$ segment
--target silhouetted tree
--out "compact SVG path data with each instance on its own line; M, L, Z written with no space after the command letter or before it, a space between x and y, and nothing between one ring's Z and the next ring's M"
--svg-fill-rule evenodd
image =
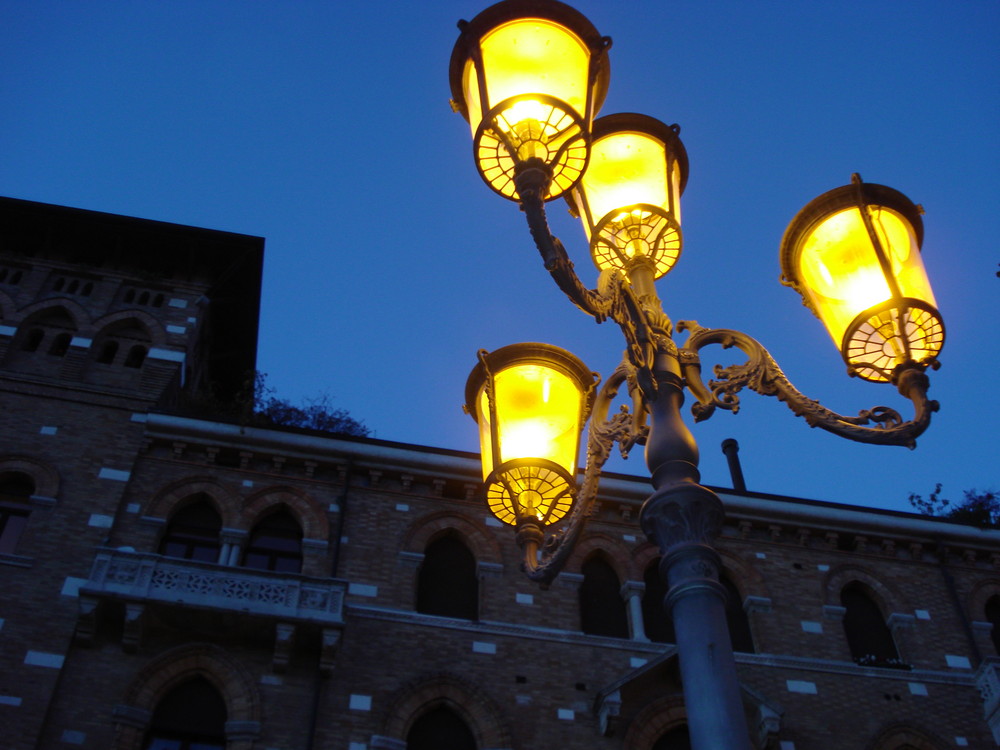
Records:
M964 491L964 499L959 503L953 504L947 499L941 496L942 485L937 483L934 490L926 499L922 496L914 493L909 495L909 501L912 507L923 515L942 517L966 524L987 528L1000 528L1000 496L994 491L979 491L972 489Z
M369 428L351 416L347 410L333 407L330 396L325 394L306 400L300 405L294 405L289 400L277 397L274 388L266 383L267 373L256 372L253 391L253 416L251 420L252 424L288 426L306 428L336 434L363 437L370 435Z

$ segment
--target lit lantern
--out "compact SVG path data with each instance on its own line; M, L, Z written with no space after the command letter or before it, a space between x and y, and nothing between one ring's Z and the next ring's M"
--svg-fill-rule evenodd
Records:
M592 404L597 377L574 355L558 347L539 343L524 343L507 346L490 353L480 351L480 361L469 376L466 387L466 411L479 423L483 473L490 510L502 522L513 525L523 518L535 519L543 524L555 523L569 511L573 501L580 435Z
M855 174L851 184L821 195L803 208L786 229L781 248L782 281L802 294L805 303L823 321L852 373L870 381L891 382L894 369L903 363L933 364L944 343L945 331L920 255L923 231L920 209L901 193L886 186L865 183Z
M653 118L641 114L621 113L598 118L593 125L590 159L587 171L567 199L573 213L581 218L590 244L593 260L600 270L616 268L626 272L636 259L644 258L652 266L655 278L659 278L671 269L681 253L680 198L686 184L688 172L687 154L679 137L679 125L668 126Z
M461 34L453 50L450 66L450 78L454 108L468 120L474 140L474 153L480 174L490 187L508 199L518 200L513 176L524 165L543 165L553 173L546 201L556 197L573 186L587 166L590 125L606 94L610 75L605 50L610 44L580 12L555 0L506 0L483 11L470 22L460 22Z

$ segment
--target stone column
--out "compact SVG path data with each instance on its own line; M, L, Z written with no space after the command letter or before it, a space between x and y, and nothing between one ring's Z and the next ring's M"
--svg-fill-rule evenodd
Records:
M626 581L621 588L621 596L626 601L629 626L632 640L649 643L649 638L645 635L642 607L642 597L645 590L645 583L636 581Z
M699 485L697 445L679 414L683 396L680 377L662 368L657 374L657 397L651 404L651 428L647 442L646 457L655 490L642 507L639 521L648 539L659 547L663 555L659 570L669 588L664 602L673 619L679 653L680 669L692 747L696 750L749 750L750 743L725 613L726 591L719 580L720 559L710 542L720 534L724 515L722 503L715 493Z
M223 528L221 532L221 548L218 563L224 565L234 567L239 565L243 545L248 536L248 532L244 530L229 528Z

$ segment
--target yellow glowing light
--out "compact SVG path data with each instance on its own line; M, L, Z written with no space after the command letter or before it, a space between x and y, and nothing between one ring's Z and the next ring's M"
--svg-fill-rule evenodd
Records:
M496 374L494 384L500 455L500 462L524 458L539 458L551 461L565 467L570 474L575 472L577 458L576 454L582 405L582 395L576 382L564 374L546 367L532 364L522 364L510 367ZM488 417L481 420L481 432L484 437L489 435L488 406L485 391L481 394L481 413ZM484 466L484 478L494 468Z
M593 220L598 221L613 211L621 211L621 219L630 212L621 210L637 204L649 204L668 207L668 185L664 144L657 139L643 133L631 132L617 132L593 142L591 149L591 159L581 185L586 194Z
M893 293L858 208L850 208L833 214L817 225L804 240L799 260L801 274L815 306L839 348L845 330L859 313L894 298ZM919 299L936 304L918 252L916 241L907 222L896 211L870 205L867 209L901 296Z
M526 18L506 23L488 32L480 42L490 108L509 98L530 95L517 105L521 108L516 115L506 118L514 127L526 120L546 121L550 107L530 98L534 94L551 96L570 106L575 113L584 114L587 100L590 53L583 41L565 27L546 19ZM472 133L474 137L484 114L480 106L480 92L475 67L470 59L464 68L463 85Z

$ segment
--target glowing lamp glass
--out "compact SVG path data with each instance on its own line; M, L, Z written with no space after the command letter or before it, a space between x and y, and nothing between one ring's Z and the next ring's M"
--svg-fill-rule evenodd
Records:
M558 196L574 185L586 166L590 124L606 93L609 74L604 50L607 45L587 19L572 8L554 0L537 0L531 3L509 0L490 7L464 26L451 58L451 83L455 106L468 120L474 142L474 152L479 172L490 187L505 197L517 200L513 178L516 170L530 159L538 159L553 172L547 200Z
M567 513L572 501L582 425L586 418L593 389L593 375L572 355L558 348L542 344L518 344L487 354L470 376L467 388L467 409L479 423L483 473L490 508L500 520L513 525L520 516L530 515L546 523L554 523Z
M617 114L598 119L594 124L590 159L586 173L568 198L571 208L582 220L595 264L600 269L617 268L626 272L633 259L642 257L651 262L657 278L668 272L676 262L681 251L680 200L687 174L687 158L679 138L677 126L667 126L653 118L634 114Z
M931 362L943 346L944 329L920 254L922 226L917 208L898 192L883 186L857 183L825 194L805 208L789 227L783 242L782 264L786 282L798 289L811 309L819 316L853 372L870 381L888 381L894 368L908 361Z

